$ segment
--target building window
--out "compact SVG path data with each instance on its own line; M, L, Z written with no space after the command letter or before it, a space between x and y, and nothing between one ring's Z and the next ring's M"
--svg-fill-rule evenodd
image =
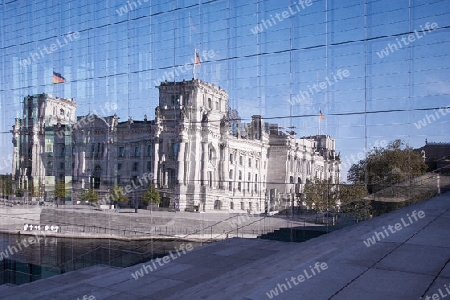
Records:
M242 167L243 163L243 158L241 155L239 158L239 163Z
M209 187L211 188L213 187L212 172L210 171L208 171L208 179Z
M239 171L239 173L238 180L242 180L242 171Z
M245 203L243 202L241 202L241 210L245 210Z
M167 183L169 188L173 187L175 185L176 181L176 176L175 176L176 174L175 169L168 169L168 183Z
M66 163L62 162L60 164L60 169L64 169L63 170L65 169L65 164Z
M177 160L179 147L179 142L171 141L173 142L168 143L167 148L168 146L169 154L169 158L175 160Z
M216 200L214 203L214 210L221 210L222 206L222 204L220 200Z
M252 206L252 202L249 202L249 210L251 211L253 207Z
M122 163L118 163L117 165L117 169L119 172L122 168Z
M140 146L136 146L134 149L134 156L136 157L140 157Z
M147 145L147 156L151 157L152 155L153 157L153 149L152 145Z
M248 167L251 167L252 165L252 161L250 157L248 160Z
M139 163L138 162L134 162L133 165L133 171L138 171L139 165Z
M229 156L229 160L230 164L233 164L233 154L230 154Z
M230 205L230 209L233 210L234 208L234 204L231 200Z
M64 113L64 109L60 109L60 115L63 116L64 116L65 112Z
M290 176L290 180L289 183L292 184L294 183L294 177L292 176Z
M147 171L151 172L150 171L152 170L151 166L152 162L151 161L147 161Z
M212 109L212 102L211 98L208 98L208 108L211 109Z
M230 191L232 191L232 182L230 181L228 185L229 192Z
M124 147L119 147L118 156L119 157L125 157L125 151Z
M229 173L229 179L233 179L233 170L230 170Z
M242 190L241 186L241 182L238 182L238 191L241 191Z
M117 176L117 184L120 184L121 182L121 176Z
M212 147L209 147L209 161L212 161L213 159L213 153L214 151Z

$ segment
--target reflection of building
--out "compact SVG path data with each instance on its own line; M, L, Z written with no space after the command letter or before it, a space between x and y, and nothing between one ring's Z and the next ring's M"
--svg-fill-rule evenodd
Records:
M276 198L281 200L285 203L292 203L294 200L294 196L298 196L303 190L305 182L315 178L324 179L331 179L333 183L339 183L340 160L335 151L335 140L328 136L324 135L305 137L300 139L296 138L290 138L284 134L280 134L276 125L272 125L270 132L269 152L268 169L269 169L267 186L270 191L270 198L272 202Z
M70 190L72 170L71 169L72 146L71 135L65 132L71 127L68 125L74 123L76 105L74 99L64 99L45 94L29 96L24 98L23 119L16 118L15 124L12 131L14 148L13 159L13 178L18 182L18 188L26 189L33 192L36 195L40 195L45 191L50 197L54 189L55 179L66 182L66 187ZM55 135L55 131L61 132L61 135Z
M425 162L429 168L428 170L431 171L439 169L446 173L450 173L450 143L444 143L428 142L426 139L425 146L418 149Z
M277 126L264 123L261 116L253 116L250 124L241 124L237 112L230 113L227 93L219 87L199 80L178 82L163 82L159 87L159 105L155 110L155 119L139 121L130 118L122 123L117 116L103 117L92 115L70 119L71 127L62 122L45 123L46 130L42 137L47 136L56 146L62 140L67 142L65 153L73 154L65 160L72 166L70 174L75 192L90 186L105 194L115 184L133 186L127 196L138 199L146 188L142 186L142 174L154 173L153 182L161 193L163 206L173 206L177 202L181 210L197 210L204 211L219 210L240 211L245 210L264 211L266 202L272 193L272 198L289 200L291 195L301 192L304 182L316 176L323 179L332 177L335 182L339 180L339 160L335 153L334 140L325 135L296 139L278 130ZM24 173L23 152L21 144L15 143L16 178L22 178L22 182L41 177L51 165L42 161L32 164L42 169L33 173ZM15 140L25 139L20 129L23 120L17 120L13 131ZM49 152L42 151L41 156L35 155L33 161L49 157ZM52 175L57 177L61 175L52 164ZM55 118L55 111L48 110L49 118ZM54 99L48 96L39 95L42 99ZM60 99L61 105L69 100Z

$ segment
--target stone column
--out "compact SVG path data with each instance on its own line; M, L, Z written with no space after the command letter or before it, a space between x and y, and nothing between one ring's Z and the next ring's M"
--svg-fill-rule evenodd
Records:
M163 184L165 188L168 188L169 184L168 179L168 171L165 167L163 173L164 179Z
M180 146L178 156L178 177L177 175L178 184L183 185L185 184L184 180L185 176L184 177L185 171L184 165L185 163L185 140L181 139L180 144Z
M160 179L158 167L159 159L159 139L157 138L155 138L154 143L154 166L153 170L154 178L153 180L155 187L159 187L159 183L158 185Z
M202 185L206 186L207 174L207 170L208 152L208 146L207 142L202 142L202 156L203 154L202 161L202 171L201 169L202 175Z
M228 164L229 166L229 154L228 145L225 145L224 143L224 157L222 162L222 176L220 184L221 189L222 188L227 189L228 185L227 186L227 181L229 180L228 176L228 172L227 172L229 169Z

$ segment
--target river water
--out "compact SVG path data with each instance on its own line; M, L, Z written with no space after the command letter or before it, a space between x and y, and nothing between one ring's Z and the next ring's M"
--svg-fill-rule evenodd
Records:
M0 284L10 283L15 284L21 284L91 266L100 264L118 267L128 267L158 257L162 257L182 244L190 243L194 248L202 245L202 243L196 242L151 240L139 241L126 241L110 239L93 239L61 238L10 234L0 233Z

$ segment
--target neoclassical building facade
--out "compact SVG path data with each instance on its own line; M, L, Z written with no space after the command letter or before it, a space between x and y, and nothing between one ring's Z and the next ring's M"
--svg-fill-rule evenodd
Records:
M339 181L339 158L335 151L335 140L325 135L296 138L281 131L276 124L265 123L260 115L254 115L248 124L242 123L236 112L229 109L227 93L218 86L196 79L188 81L176 82L164 82L159 85L159 105L155 108L155 120L132 120L120 121L117 115L110 116L88 115L75 119L75 101L44 94L26 97L26 99L40 99L23 106L27 118L17 119L12 131L14 148L13 175L23 188L38 187L44 190L47 198L51 199L56 180L63 180L70 189L67 199L76 200L82 190L91 187L97 190L104 200L109 194L114 185L133 187L127 190L127 196L137 202L151 183L159 190L162 200L161 207L171 207L178 206L181 211L211 211L218 210L234 212L248 211L261 212L283 203L290 203L291 198L300 194L306 181L315 177ZM143 176L147 176L148 180L142 181Z

